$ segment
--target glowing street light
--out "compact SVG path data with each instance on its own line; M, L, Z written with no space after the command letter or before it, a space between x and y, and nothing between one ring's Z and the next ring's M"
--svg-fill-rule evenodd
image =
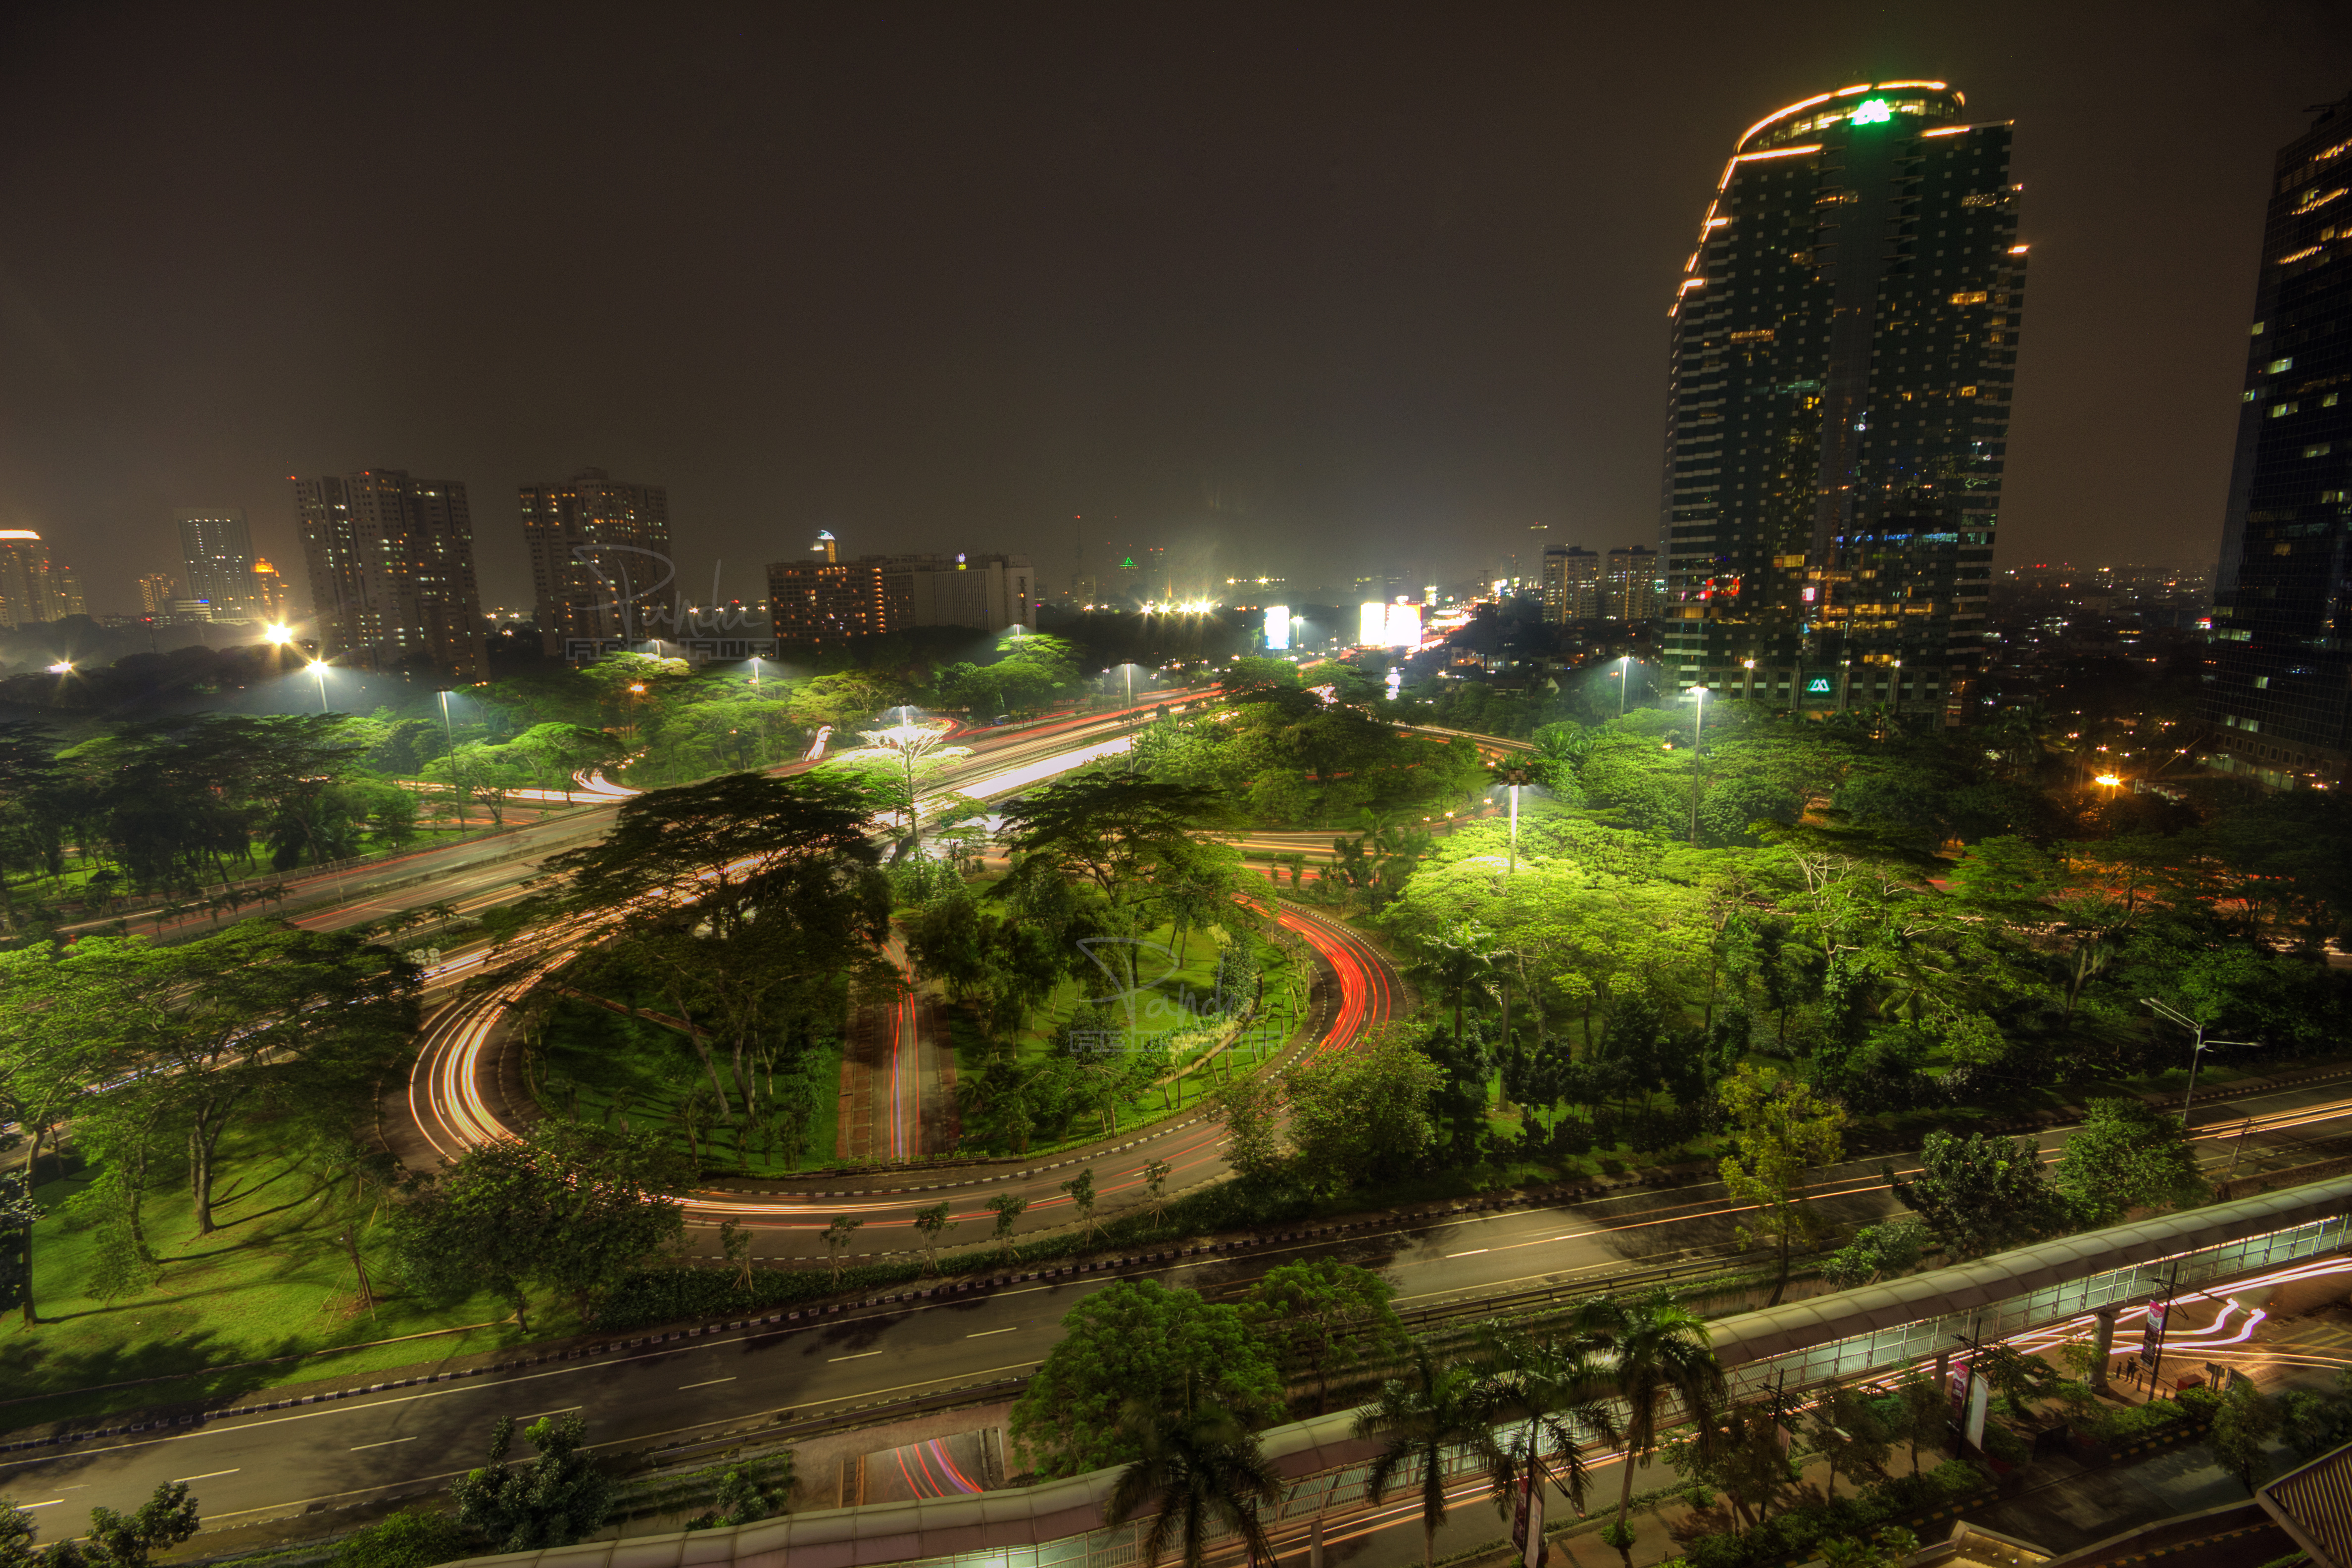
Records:
M63 676L73 673L75 666L68 660L51 663L46 667L48 673Z
M283 623L272 623L265 628L265 637L270 644L281 647L292 641L292 631Z
M1517 840L1519 816L1518 804L1519 791L1534 782L1529 769L1522 764L1496 768L1494 774L1495 782L1509 789L1509 848L1508 871L1516 873Z
M327 666L324 661L313 660L309 667L316 679L321 714L329 712L326 692L325 680Z
M761 660L760 657L755 655L751 657L751 682L756 689L761 684Z
M1695 847L1698 840L1697 816L1699 802L1701 763L1703 757L1704 713L1707 689L1702 683L1689 689L1696 711L1695 732L1690 812L1690 841Z

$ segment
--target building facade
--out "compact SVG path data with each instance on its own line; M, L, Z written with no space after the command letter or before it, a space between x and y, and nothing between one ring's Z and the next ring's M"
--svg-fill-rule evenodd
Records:
M37 531L29 530L0 530L0 626L10 629L55 622L69 615L85 614L78 578L69 570L53 563L47 545Z
M137 582L142 615L148 617L160 617L170 614L172 602L178 595L176 580L165 574L149 574L138 577Z
M536 595L536 619L547 654L561 654L572 638L637 640L659 631L641 624L643 609L666 584L675 588L666 487L614 481L604 470L587 468L566 482L520 487L519 503Z
M2273 785L2342 784L2352 763L2352 565L2347 555L2352 505L2352 97L2323 110L2313 128L2277 154L2266 218L2236 450L2216 583L2212 667L2204 711L2217 749L2207 755L2209 765L2252 774Z
M1541 584L1545 619L1554 624L1601 617L1604 579L1603 560L1598 553L1577 547L1551 546L1543 551Z
M253 603L256 612L269 622L282 624L290 618L290 593L285 578L267 558L256 556L252 567Z
M246 514L236 509L182 510L174 514L185 576L184 598L203 601L210 606L210 619L223 622L256 618L263 614L255 595L254 556Z
M462 481L414 479L405 471L383 469L294 482L321 658L383 671L404 668L444 680L480 680L488 674L467 498Z
M1952 714L1980 661L2025 272L2010 168L2011 124L1969 121L1961 91L1939 81L1866 83L1817 95L1768 115L1741 136L1714 195L1671 311L1671 378L1662 492L1662 658L1681 686L1734 687L1783 708L1885 706Z
M772 631L778 645L818 645L924 626L966 626L992 632L1034 624L1036 587L1029 559L1019 554L909 554L891 556L870 555L845 561L819 556L769 564L767 569Z
M1626 621L1649 620L1656 615L1658 603L1659 552L1639 544L1609 551L1605 569L1605 615L1610 618Z

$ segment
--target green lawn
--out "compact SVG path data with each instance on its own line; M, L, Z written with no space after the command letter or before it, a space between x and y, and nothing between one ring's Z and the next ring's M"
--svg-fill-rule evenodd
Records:
M146 1234L161 1266L152 1288L107 1302L88 1294L96 1234L61 1212L95 1172L40 1182L36 1196L49 1212L35 1229L35 1279L42 1322L26 1328L12 1311L0 1323L0 1430L425 1362L579 1331L580 1325L554 1301L533 1302L534 1335L496 1321L509 1315L506 1304L485 1296L446 1308L428 1307L398 1294L380 1231L364 1237L361 1250L382 1295L375 1313L356 1310L352 1272L306 1178L276 1152L268 1125L256 1125L225 1144L228 1174L217 1185L215 1235L198 1237L185 1185L173 1180L148 1196L142 1210ZM153 1378L169 1381L58 1398L59 1392ZM367 1343L481 1323L496 1325L391 1344ZM255 1367L235 1363L365 1344Z
M559 1003L545 1034L549 1072L540 1098L550 1110L602 1124L665 1128L681 1152L690 1146L676 1114L684 1100L709 1083L701 1063L683 1033L568 996ZM835 1164L841 1047L836 1040L814 1046L802 1069L814 1083L813 1111L799 1161L787 1162L782 1148L764 1149L756 1134L737 1142L736 1129L723 1128L701 1140L702 1168L709 1174L777 1175ZM563 1083L577 1087L576 1100Z

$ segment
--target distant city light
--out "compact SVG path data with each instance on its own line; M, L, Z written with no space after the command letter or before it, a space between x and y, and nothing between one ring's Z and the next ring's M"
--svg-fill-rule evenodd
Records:
M47 666L47 672L58 675L69 674L73 672L74 667L70 661L58 661Z
M1264 612L1264 645L1267 651L1287 651L1291 645L1290 612L1286 605L1268 605Z
M1390 647L1418 647L1422 639L1422 606L1414 604L1398 603L1383 605L1383 641Z
M1358 644L1364 647L1385 647L1387 605L1385 602L1368 602L1360 605L1360 626Z

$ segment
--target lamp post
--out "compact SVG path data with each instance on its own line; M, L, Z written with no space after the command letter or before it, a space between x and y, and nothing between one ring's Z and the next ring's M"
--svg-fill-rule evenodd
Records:
M1526 766L1515 765L1496 769L1494 775L1496 782L1507 787L1509 791L1509 846L1508 870L1514 874L1516 870L1519 790L1533 782L1529 771Z
M756 689L761 684L761 657L755 655L751 657L751 683Z
M1621 668L1619 673L1621 685L1620 716L1622 720L1626 710L1627 691L1630 685L1630 666L1633 661L1630 655L1621 657Z
M465 827L463 814L464 796L455 753L454 732L449 706L450 689L443 688L437 693L445 726L446 755L448 764L458 829L462 837Z
M1696 711L1693 760L1693 780L1691 788L1689 837L1691 844L1696 847L1698 840L1697 815L1700 796L1701 770L1703 759L1704 715L1707 689L1703 685L1696 685L1691 689Z
M309 667L316 680L321 715L329 711L324 680L327 666L324 660L312 660Z
M2196 1079L2203 1050L2221 1046L2258 1047L2261 1042L2243 1040L2209 1040L2205 1038L2203 1022L2153 998L2143 998L2142 1003L2159 1016L2179 1024L2193 1033L2191 1068L2185 1092L2181 1116L2184 1131L2188 1129Z

